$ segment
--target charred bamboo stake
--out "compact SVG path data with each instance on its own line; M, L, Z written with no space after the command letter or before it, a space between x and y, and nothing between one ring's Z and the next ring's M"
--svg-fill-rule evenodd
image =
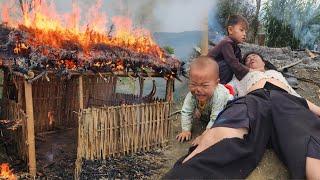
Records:
M31 84L26 81L24 81L25 91L26 110L27 118L28 116L27 125L27 130L28 138L27 136L28 147L29 167L30 174L33 176L36 176L36 165L35 146L34 119L32 91L32 84Z

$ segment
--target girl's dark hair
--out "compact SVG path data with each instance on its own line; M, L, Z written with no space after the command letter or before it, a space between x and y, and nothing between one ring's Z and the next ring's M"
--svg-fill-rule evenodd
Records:
M257 55L264 61L265 65L265 69L268 70L277 70L277 68L270 62L265 60L261 54L257 52L253 51L249 52L245 54L244 55L242 59L241 63L245 65L246 58L250 55L253 54Z

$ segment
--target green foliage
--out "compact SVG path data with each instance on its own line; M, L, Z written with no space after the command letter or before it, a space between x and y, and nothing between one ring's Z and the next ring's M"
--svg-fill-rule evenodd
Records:
M175 52L174 48L173 48L170 46L164 46L163 48L166 52L170 54L174 54Z
M255 6L251 3L253 1L245 0L219 0L217 3L216 9L216 13L215 15L218 20L218 24L222 27L224 28L225 34L227 34L225 26L225 24L229 16L232 15L238 14L241 15L247 19L249 23L249 26L252 27L255 19L255 10L256 10ZM249 34L251 34L250 29L250 27L249 29Z
M308 47L312 47L316 40L320 35L319 31L320 29L320 2L317 0L304 0L303 2L298 0L268 0L265 5L263 19L266 30L266 42L268 46L275 47L291 46L293 48Z
M267 18L269 19L265 25L266 41L266 45L270 47L284 47L289 46L292 48L296 49L299 47L300 41L294 35L292 30L288 24L286 24L282 21L272 16Z

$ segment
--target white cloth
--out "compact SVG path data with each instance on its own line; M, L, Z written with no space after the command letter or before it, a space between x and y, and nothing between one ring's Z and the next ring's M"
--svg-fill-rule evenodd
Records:
M279 72L275 70L268 70L263 72L261 71L251 71L240 81L236 78L234 77L232 81L228 84L230 84L234 87L236 91L238 96L243 96L249 93L249 90L254 84L263 79L268 79L273 78L280 81L281 82L286 86L287 86L288 93L298 97L301 97L289 84L283 75Z

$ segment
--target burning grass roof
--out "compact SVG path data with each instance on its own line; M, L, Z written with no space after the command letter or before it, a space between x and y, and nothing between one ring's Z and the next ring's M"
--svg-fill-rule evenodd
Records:
M37 39L33 30L22 25L17 29L2 24L0 27L0 38L1 44L0 53L1 63L3 66L8 67L13 71L17 71L23 74L30 74L30 71L38 72L51 71L59 75L67 75L71 73L110 73L114 74L121 72L125 74L130 73L134 76L147 76L151 73L155 73L159 76L167 78L175 78L184 73L183 64L177 59L166 54L160 49L163 52L161 57L153 51L148 52L139 52L131 48L125 46L113 45L109 43L100 42L94 43L94 41L88 45L85 49L79 42L60 38L61 47L54 47L42 42L35 42ZM86 32L89 37L94 32ZM114 41L111 36L103 36L110 38L110 41Z
M177 78L181 75L184 75L183 63L169 55L155 43L150 34L147 30L140 28L134 28L130 19L126 17L113 17L110 25L100 23L106 21L104 16L99 13L99 0L90 12L90 17L95 17L95 19L90 20L88 24L79 29L79 23L74 21L81 18L73 16L81 14L74 12L78 10L75 6L70 15L71 18L69 22L62 22L64 18L59 15L50 3L37 1L33 1L34 3L32 11L24 11L22 20L17 21L13 21L9 14L2 15L2 22L7 22L0 25L0 56L2 65L14 71L30 76L30 71L38 73L45 72L53 72L60 75L75 73L94 73L131 74L134 76L147 76L152 73L165 78ZM11 12L4 6L3 12Z

